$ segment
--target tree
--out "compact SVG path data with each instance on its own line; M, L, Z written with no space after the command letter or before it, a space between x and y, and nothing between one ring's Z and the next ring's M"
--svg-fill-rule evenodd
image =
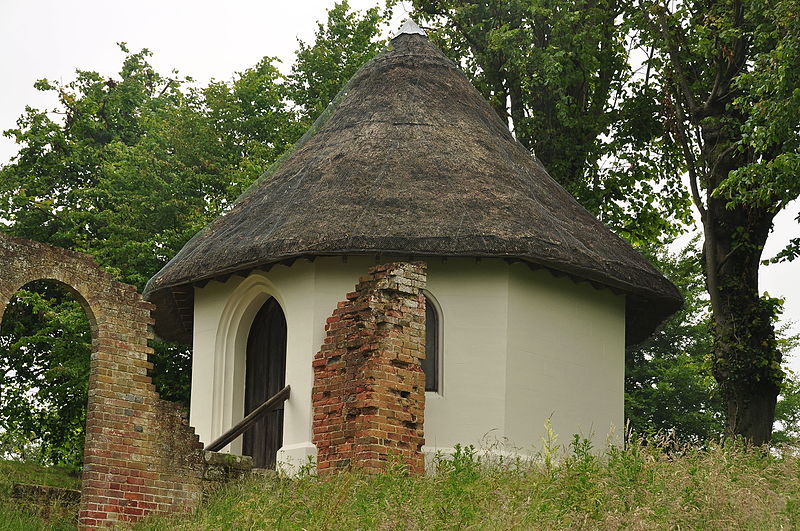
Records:
M351 12L347 0L343 0L334 4L333 8L327 11L327 22L323 24L318 22L314 43L310 45L298 40L298 49L289 79L290 97L299 109L304 119L304 129L311 125L360 67L380 52L387 43L380 38L381 26L385 21L376 7L367 10L362 14L357 11Z
M784 380L781 393L782 397L776 404L776 420L779 424L778 430L773 433L773 442L781 443L785 443L797 445L800 441L800 378L795 374L788 372Z
M88 322L81 306L64 287L55 283L38 281L23 287L7 307L0 331L0 400L0 448L5 448L7 452L47 463L80 463L82 456L91 341Z
M698 445L718 439L725 434L726 404L713 374L713 324L708 294L705 288L701 254L697 245L698 237L682 251L676 255L657 247L652 251L642 248L645 253L679 288L685 300L683 308L669 319L653 336L641 344L626 350L625 391L625 417L631 428L638 433L670 432L676 439ZM787 372L776 407L775 428L771 443L796 443L800 438L800 382L794 374ZM795 349L800 341L800 337L789 332L789 323L775 331L781 352L789 352Z
M227 182L225 205L229 199L237 197L301 136L305 129L298 113L290 102L292 92L285 78L275 66L276 58L264 57L259 63L243 72L237 74L231 82L213 81L198 94L204 109L204 116L213 131L211 137L219 140L221 150L225 155L225 167L220 170Z
M662 250L651 253L649 258L660 267L679 288L685 299L683 308L669 319L653 336L643 343L626 351L625 390L625 416L632 429L638 433L670 432L679 440L698 445L710 440L718 439L724 432L724 405L711 370L712 339L710 330L711 322L707 295L704 288L701 260L694 241L675 257Z
M660 93L648 69L644 73L632 70L629 59L629 26L622 21L627 4L621 0L525 0L478 2L463 0L414 0L415 16L432 26L432 37L465 72L493 106L498 115L511 126L517 139L540 159L550 174L589 210L634 244L672 238L690 218L688 196L683 190L679 178L681 164L679 153L662 121L657 119Z
M800 53L800 4L795 0L760 1L722 0L681 2L672 9L658 0L640 0L639 9L640 38L653 52L648 62L660 78L665 89L662 113L674 130L687 166L692 198L700 214L704 232L703 256L705 280L713 315L714 350L713 370L726 402L727 434L740 435L756 444L769 442L782 378L781 353L773 325L780 308L779 300L759 294L758 281L762 254L775 214L800 195L800 180L796 179L800 165L800 101L798 97ZM783 256L792 256L789 248Z
M7 233L89 253L118 279L139 288L174 255L191 236L222 210L300 135L296 119L285 100L282 78L267 59L236 77L230 84L213 83L204 90L184 89L186 79L156 73L147 61L149 51L131 53L121 44L125 57L117 79L79 70L75 80L66 84L38 81L37 88L58 93L62 120L53 120L47 112L28 108L14 130L6 132L20 144L19 155L0 169L0 219L8 220ZM36 286L20 292L6 314L0 338L4 394L0 398L0 424L8 438L24 432L41 448L40 458L49 462L80 461L90 339L85 315L62 291ZM154 381L163 397L187 404L191 368L189 347L154 341Z

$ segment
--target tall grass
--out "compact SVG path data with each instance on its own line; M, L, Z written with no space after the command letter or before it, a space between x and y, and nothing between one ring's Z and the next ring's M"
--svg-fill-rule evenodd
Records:
M80 475L78 470L72 467L48 467L32 463L0 460L0 531L20 531L43 530L59 531L64 530L74 530L77 515L70 512L75 507L64 507L64 511L55 510L47 518L43 518L35 507L22 503L18 500L10 499L12 485L18 483L40 485L74 489L80 489Z
M74 531L76 527L75 523L76 519L71 517L57 518L44 518L26 509L22 509L17 505L0 502L0 531Z
M601 457L596 456L588 441L576 437L559 459L514 460L483 457L471 447L458 448L453 456L438 459L436 472L426 477L411 477L400 464L392 464L384 474L371 476L350 472L319 478L309 474L293 480L282 478L254 478L222 488L193 516L152 518L136 528L148 530L169 529L311 529L318 530L383 529L731 529L800 529L800 456L789 451L771 453L737 444L712 445L704 449L680 446L666 438L630 443L626 449L611 448Z

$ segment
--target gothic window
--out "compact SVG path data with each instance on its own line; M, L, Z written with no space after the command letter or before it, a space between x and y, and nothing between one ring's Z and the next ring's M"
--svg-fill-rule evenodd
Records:
M422 362L422 368L425 374L425 391L438 392L440 377L439 373L440 327L440 318L437 306L426 294L425 298L426 308L426 357Z

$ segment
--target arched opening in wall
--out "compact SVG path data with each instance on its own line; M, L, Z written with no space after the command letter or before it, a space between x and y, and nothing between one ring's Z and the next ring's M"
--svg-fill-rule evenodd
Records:
M256 315L250 328L247 344L245 368L245 386L244 415L248 414L285 386L287 327L284 312L274 297L270 297L262 306ZM255 467L275 469L276 465L276 456L283 443L283 407L268 413L243 436L243 454L253 456Z
M62 464L78 466L82 464L92 337L87 305L73 289L57 281L39 280L24 285L10 300L4 311L0 325L0 458L19 459L47 464Z
M442 345L440 309L437 302L429 293L425 293L425 303L426 356L421 364L425 377L425 391L441 393L441 349Z

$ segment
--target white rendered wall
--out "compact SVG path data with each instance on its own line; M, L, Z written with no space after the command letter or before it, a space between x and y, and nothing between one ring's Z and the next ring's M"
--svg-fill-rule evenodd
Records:
M428 290L441 308L440 393L426 393L425 453L449 452L456 443L483 446L501 440L506 448L529 453L539 444L545 420L552 415L552 424L565 443L573 433L592 434L598 449L604 445L610 426L622 427L624 362L624 299L610 292L514 264L494 259L429 259L428 263ZM291 266L275 266L269 272L257 271L245 278L233 277L225 283L213 282L195 291L194 353L190 421L206 444L243 418L244 357L247 335L254 316L268 296L274 296L282 306L287 320L287 382L293 389L284 414L284 445L277 458L285 465L301 465L317 452L311 442L311 390L313 383L312 360L324 340L324 322L375 261L374 257L300 259ZM239 452L242 444L236 441L229 450Z
M527 265L517 263L510 266L509 285L508 353L506 403L507 428L505 434L512 444L530 452L541 448L541 438L545 436L544 423L549 418L561 444L568 444L574 433L591 439L596 450L605 450L609 435L624 427L624 297L614 295L609 289L597 290L586 282L578 283L563 277L557 278L543 270L532 271Z
M444 262L439 258L428 262L428 290L441 308L440 320L444 334L442 339L440 385L440 393L426 393L425 424L425 453L434 453L440 449L448 453L455 444L477 444L484 435L502 437L505 429L505 406L508 299L508 264L499 260L451 259Z

